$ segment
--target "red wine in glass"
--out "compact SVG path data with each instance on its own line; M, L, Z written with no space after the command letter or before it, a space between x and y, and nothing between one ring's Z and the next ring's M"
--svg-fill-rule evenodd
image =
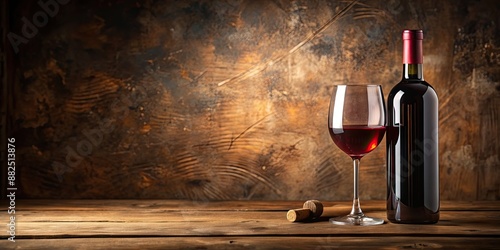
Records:
M330 128L330 135L333 140L338 147L352 158L361 159L361 157L375 149L379 144L383 138L385 133L385 126L377 126L355 125L345 125L342 129Z
M328 117L328 126L330 135L335 144L343 151L352 158L354 167L354 194L352 210L349 215L330 218L331 223L339 225L359 225L363 226L384 224L384 219L369 217L362 212L359 200L358 189L359 164L362 157L376 148L384 137L385 131L385 105L383 97L382 89L380 85L336 85L333 92L330 102Z

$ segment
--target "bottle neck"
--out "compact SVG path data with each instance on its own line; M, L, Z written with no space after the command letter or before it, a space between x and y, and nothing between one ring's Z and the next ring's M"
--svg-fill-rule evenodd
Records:
M422 81L424 80L423 73L423 64L419 63L421 64L403 64L403 79L410 80L418 80Z
M423 81L423 67L422 69L423 61L423 32L420 30L405 30L403 33L403 79L414 80L419 80Z

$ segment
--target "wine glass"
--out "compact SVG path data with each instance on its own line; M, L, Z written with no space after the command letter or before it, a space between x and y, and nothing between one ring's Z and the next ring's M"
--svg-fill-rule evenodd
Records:
M385 223L383 219L369 217L364 215L361 209L358 194L358 176L360 160L363 156L376 148L381 141L385 133L385 105L383 97L382 89L380 85L335 85L333 93L330 102L328 118L328 126L331 137L338 147L353 159L354 169L354 194L352 210L349 215L338 217L330 218L330 223L341 225L377 225Z

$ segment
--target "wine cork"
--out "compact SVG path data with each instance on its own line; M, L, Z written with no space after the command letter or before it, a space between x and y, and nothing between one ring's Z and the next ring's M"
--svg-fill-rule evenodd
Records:
M303 208L306 208L311 210L312 216L314 218L320 218L323 212L323 206L321 202L317 200L308 200L303 204Z
M306 208L301 208L303 209L297 209L289 210L287 213L287 220L291 222L303 221L312 218L311 214L311 210Z
M330 207L324 207L320 201L316 200L308 200L303 204L303 208L299 209L289 210L287 214L287 219L292 222L296 222L312 220L316 220L322 217L328 217L339 216L341 212L338 208Z

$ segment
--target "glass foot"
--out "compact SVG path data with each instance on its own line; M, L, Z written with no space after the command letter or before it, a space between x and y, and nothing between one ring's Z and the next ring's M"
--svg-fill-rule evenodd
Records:
M384 223L383 219L369 217L362 215L348 215L344 216L331 218L329 220L332 224L341 225L354 225L365 226L376 225L380 225Z

